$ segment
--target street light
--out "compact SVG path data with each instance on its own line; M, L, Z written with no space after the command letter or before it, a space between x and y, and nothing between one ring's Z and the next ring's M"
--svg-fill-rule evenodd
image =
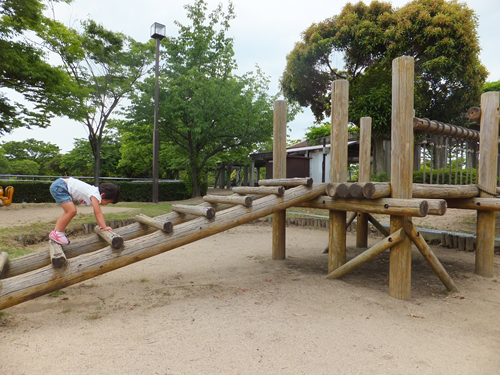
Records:
M156 61L155 76L156 80L155 89L155 102L154 123L153 146L153 203L158 203L159 157L159 140L158 119L159 109L158 111L159 95L159 58L160 40L166 36L166 26L156 22L151 25L151 37L156 39Z

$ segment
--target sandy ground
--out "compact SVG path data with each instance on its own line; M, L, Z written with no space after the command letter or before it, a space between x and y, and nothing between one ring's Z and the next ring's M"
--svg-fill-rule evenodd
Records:
M320 253L327 241L328 233L325 229L287 228L287 260L271 261L272 228L265 224L242 226L64 289L64 294L55 297L43 296L8 309L0 324L0 374L304 374L498 374L500 366L500 304L499 257L496 258L494 279L474 275L474 254L436 247L432 248L461 290L449 295L417 250L413 250L412 297L409 301L396 300L388 295L388 254L384 253L340 280L326 280L328 256ZM348 259L361 251L349 248ZM353 246L355 237L348 235L349 246Z

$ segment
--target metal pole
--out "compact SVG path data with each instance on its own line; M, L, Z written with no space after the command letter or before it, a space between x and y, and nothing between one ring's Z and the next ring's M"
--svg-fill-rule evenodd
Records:
M158 120L159 108L158 110L159 100L159 58L160 38L156 38L156 61L155 76L156 80L155 89L155 104L154 123L153 146L153 200L152 198L153 203L158 203L158 192L159 158L159 139Z

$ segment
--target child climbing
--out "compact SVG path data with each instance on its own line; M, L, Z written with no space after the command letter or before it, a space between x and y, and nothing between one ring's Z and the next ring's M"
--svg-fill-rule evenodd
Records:
M105 183L101 184L97 187L88 184L75 178L60 178L51 184L50 191L56 202L64 211L57 221L55 228L49 235L49 239L65 246L70 243L65 234L64 230L76 214L77 210L73 201L75 200L88 206L92 206L99 230L112 230L112 228L106 225L100 205L114 204L118 202L120 193L118 187L111 183Z

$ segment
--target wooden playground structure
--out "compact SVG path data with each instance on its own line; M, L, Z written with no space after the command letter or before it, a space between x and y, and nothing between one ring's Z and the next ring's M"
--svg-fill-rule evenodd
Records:
M477 237L475 271L479 276L492 277L494 270L495 211L500 210L500 201L496 196L496 188L499 111L499 92L483 93L480 111L480 134L481 144L476 185L413 184L413 164L414 128L418 128L419 119L414 119L413 101L414 63L412 57L401 57L393 61L391 155L391 183L370 183L370 154L371 118L362 118L361 125L359 182L347 184L348 81L340 80L332 82L332 110L330 183L314 183L310 178L286 179L286 102L281 100L275 102L274 114L273 179L259 181L259 187L236 187L231 196L204 196L205 203L196 206L172 205L173 212L153 218L137 214L135 223L109 232L99 231L91 238L76 240L64 247L51 242L47 251L35 253L9 260L4 252L0 258L0 310L74 284L272 214L273 218L272 258L278 260L286 258L286 209L295 206L321 208L329 211L328 278L338 278L390 248L389 292L392 297L405 300L411 298L411 246L413 242L449 291L458 290L453 281L413 224L411 218L432 215L444 215L447 207L477 210ZM366 248L368 243L368 221L372 222L386 237L350 261L346 260L346 227L357 216L356 247ZM390 215L390 232L381 226L373 217L374 213ZM346 212L353 212L348 219ZM428 123L426 132L432 128Z

